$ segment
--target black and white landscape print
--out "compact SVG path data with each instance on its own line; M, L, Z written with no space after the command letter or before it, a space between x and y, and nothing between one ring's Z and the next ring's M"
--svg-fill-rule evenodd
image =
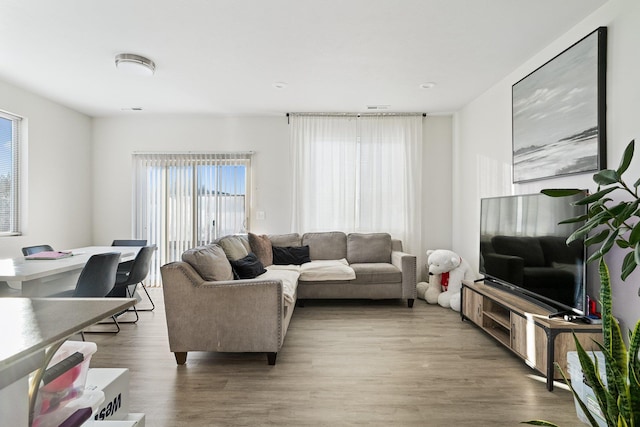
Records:
M588 36L517 83L512 87L513 115L513 182L519 182L590 171L599 170L598 99L598 30Z

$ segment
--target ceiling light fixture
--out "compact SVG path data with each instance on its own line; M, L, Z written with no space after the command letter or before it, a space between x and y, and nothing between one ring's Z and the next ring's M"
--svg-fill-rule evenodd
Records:
M115 64L117 68L130 74L141 75L145 75L149 76L154 74L155 70L155 63L151 60L145 57L139 55L127 53L117 54L115 58Z
M430 89L435 87L436 85L436 83L434 82L427 82L419 85L420 88L423 89Z

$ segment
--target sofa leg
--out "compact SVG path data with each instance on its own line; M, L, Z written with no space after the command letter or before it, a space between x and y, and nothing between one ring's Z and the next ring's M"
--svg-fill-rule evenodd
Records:
M407 302L409 308L412 308L414 304L414 299L408 299Z
M276 363L277 352L268 352L267 354L268 364L271 365L275 365Z
M184 365L186 362L187 356L187 352L174 352L174 354L176 361L178 365Z

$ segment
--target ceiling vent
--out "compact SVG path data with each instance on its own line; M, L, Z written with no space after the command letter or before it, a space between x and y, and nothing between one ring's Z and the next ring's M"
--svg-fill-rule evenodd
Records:
M368 105L367 108L367 110L388 110L390 107L390 105Z

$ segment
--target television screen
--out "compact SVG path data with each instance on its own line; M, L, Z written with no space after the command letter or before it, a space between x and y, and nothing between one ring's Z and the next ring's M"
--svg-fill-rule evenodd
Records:
M534 300L552 310L582 315L586 314L586 297L585 248L584 241L578 239L567 246L566 239L584 223L559 224L560 221L586 214L587 206L576 206L575 202L585 197L586 193L568 197L555 198L541 194L534 194L485 198L481 200L480 231L480 271L485 277L485 283L499 285Z

